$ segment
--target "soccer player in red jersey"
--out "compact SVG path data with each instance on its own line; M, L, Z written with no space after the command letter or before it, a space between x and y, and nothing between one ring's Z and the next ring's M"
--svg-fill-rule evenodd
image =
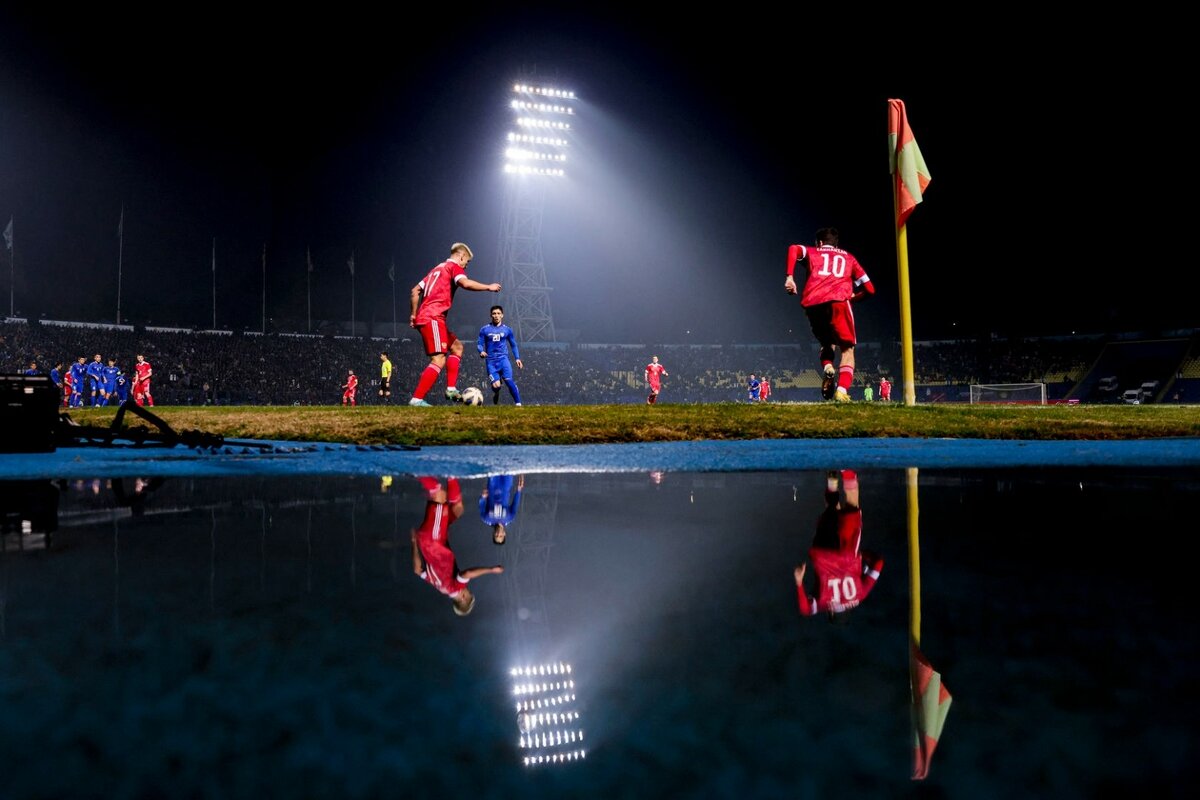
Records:
M353 369L349 369L346 383L342 385L344 391L342 401L343 406L356 406L356 393L358 385L358 378L355 374Z
M856 336L854 317L850 304L875 293L874 285L856 258L848 252L838 247L839 235L836 228L826 227L817 231L815 248L797 244L789 246L785 287L788 294L798 294L794 273L797 261L807 261L807 278L800 297L812 330L820 345L820 357L824 378L821 392L825 398L845 402L850 400L848 392L854 377ZM840 350L840 361L834 391L834 365L835 348Z
M760 401L766 401L770 398L771 389L768 377L764 374L760 380Z
M879 387L879 397L882 402L890 402L892 385L890 381L885 377L881 377Z
M447 381L446 398L456 401L462 398L456 384L461 362L462 343L448 327L447 314L452 305L454 294L459 288L475 291L500 292L500 283L483 284L467 277L466 269L474 254L467 244L459 242L452 245L449 258L431 269L425 277L412 288L410 295L411 306L410 325L420 332L425 351L431 359L423 371L409 403L410 406L430 406L425 399L445 367Z
M649 388L649 394L647 398L647 404L655 404L661 389L661 378L669 375L664 366L660 364L657 356L655 355L645 369L645 379Z
M143 354L137 354L134 369L135 373L134 382L134 392L135 402L140 406L154 406L153 399L150 392L152 372L152 367Z
M868 595L878 579L884 563L882 557L866 552L860 552L862 525L858 476L854 470L830 471L826 476L825 509L818 518L817 532L807 556L814 569L818 595L810 596L803 585L807 565L803 563L794 568L794 580L796 585L800 612L804 617L826 612L832 622L833 616L857 607Z
M427 495L426 509L420 528L411 531L413 572L450 599L456 614L462 617L472 612L476 599L467 584L473 579L482 575L503 573L503 567L499 565L460 570L448 539L448 526L460 517L464 508L459 481L454 478L448 478L445 486L435 477L421 477L419 480Z
M67 369L62 372L62 389L63 393L62 402L62 408L68 408L71 404L71 398L73 391L74 376L71 369Z

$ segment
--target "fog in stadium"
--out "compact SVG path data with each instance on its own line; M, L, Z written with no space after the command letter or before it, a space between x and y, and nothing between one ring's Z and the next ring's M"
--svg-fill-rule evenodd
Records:
M410 285L458 239L475 247L474 278L496 278L506 178L500 171L510 86L524 74L574 90L580 100L567 176L549 187L541 241L552 312L561 340L644 343L807 342L809 335L794 300L781 292L786 248L830 224L865 265L879 292L858 314L862 340L898 338L896 260L886 148L886 100L902 98L934 180L908 231L916 338L1171 329L1196 324L1191 295L1169 290L1186 255L1177 196L1183 194L1183 111L1154 78L1178 55L1164 46L1133 59L1114 58L1100 36L1089 39L1069 66L1057 61L1054 28L995 18L988 41L886 30L850 33L840 22L749 17L654 21L606 12L431 12L401 28L345 13L276 23L203 18L190 21L186 37L140 27L142 21L104 9L79 10L65 27L54 12L4 9L0 24L0 225L13 221L13 256L0 279L15 316L100 322L143 324L305 331L310 315L324 331L393 320L393 283L401 321ZM482 320L489 298L461 297L450 320ZM1123 248L1135 244L1154 248L1135 257Z

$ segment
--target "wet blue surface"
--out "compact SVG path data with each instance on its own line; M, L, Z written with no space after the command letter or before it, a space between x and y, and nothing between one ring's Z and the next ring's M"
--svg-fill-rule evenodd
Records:
M729 471L823 468L839 463L854 463L864 467L1006 467L1072 465L1149 466L1200 466L1200 439L1185 438L1120 441L1023 441L1017 440L864 438L860 439L718 441L556 446L430 447L408 449L402 447L266 442L267 447L229 446L206 449L119 446L61 448L51 453L0 455L0 478L51 478L108 475L216 476L267 474L423 474L427 472L468 477L515 470L528 472Z
M1178 548L1200 496L1195 442L990 444L842 440L558 448L438 448L384 451L277 444L270 455L170 453L94 447L1 458L0 505L5 512L0 595L0 797L430 797L465 792L476 797L824 797L834 794L956 797L1182 795L1198 777L1197 671L1200 642ZM859 470L864 547L885 558L879 584L839 625L799 614L792 569L807 558L831 465ZM420 475L457 475L464 509L447 530L459 568L500 565L505 572L471 580L477 605L467 617L453 615L448 598L414 574L410 534L427 511ZM571 732L583 734L581 746L522 746L510 668L544 663L572 665ZM921 647L953 695L928 778L914 782L908 648L915 610ZM523 495L505 545L497 547L477 505L491 473L523 474ZM585 750L582 761L526 766L530 754ZM1031 466L1032 453L1065 461ZM939 459L969 455L967 464L942 465Z

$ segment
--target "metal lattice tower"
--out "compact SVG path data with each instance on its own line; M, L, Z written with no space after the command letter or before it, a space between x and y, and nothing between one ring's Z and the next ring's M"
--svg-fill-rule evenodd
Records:
M545 585L556 525L559 479L557 475L537 476L538 485L527 486L522 495L520 510L509 529L509 539L504 548L506 560L504 575L511 615L514 649L527 663L553 657L553 644L547 611Z
M500 254L499 281L503 287L500 297L506 311L506 319L520 342L555 342L555 332L550 303L550 294L542 252L541 237L546 185L539 177L509 176L498 250Z
M514 85L509 105L512 112L512 127L507 135L504 169L507 183L500 236L498 273L506 319L520 342L555 342L556 338L542 245L543 219L548 186L564 179L574 113L575 93L551 87L520 82Z

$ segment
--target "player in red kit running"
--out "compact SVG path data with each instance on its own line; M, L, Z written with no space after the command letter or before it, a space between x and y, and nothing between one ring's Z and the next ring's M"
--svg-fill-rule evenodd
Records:
M409 403L410 406L430 406L425 399L445 367L447 384L446 399L457 401L461 398L456 382L461 362L462 343L448 327L447 315L452 305L455 291L460 287L468 290L500 292L500 283L482 284L467 277L466 269L474 254L467 244L459 242L452 245L449 258L431 269L425 277L412 288L410 295L411 307L410 326L419 331L430 361L423 371Z
M652 356L652 361L645 367L645 379L649 388L649 393L647 399L647 404L655 404L658 396L661 390L661 378L669 375L664 366L660 364L657 356Z
M818 593L816 597L810 596L804 587L805 563L795 566L794 573L800 612L804 617L826 612L832 622L833 616L857 607L868 595L878 579L884 563L882 557L866 552L860 552L862 525L858 476L852 469L826 473L825 509L818 518L817 532L807 556L813 565Z
M474 609L475 597L467 585L471 580L482 575L503 573L503 566L481 567L460 570L448 539L448 527L461 516L464 508L459 481L454 478L448 478L445 486L435 477L421 477L419 480L427 495L426 509L421 527L411 531L413 570L416 575L437 589L452 601L455 614L465 616Z
M848 390L854 378L856 335L854 317L850 304L874 293L874 287L865 271L854 256L838 247L839 235L836 228L826 227L817 231L815 248L797 244L789 246L785 287L788 294L796 295L799 291L793 275L797 261L807 261L807 278L800 297L812 330L820 345L820 357L824 379L822 386L823 398L849 402ZM840 362L836 372L836 392L834 379L835 371L833 364L835 348L840 350Z
M133 390L135 401L139 406L154 406L153 399L150 391L152 372L152 367L143 354L137 354L134 369L135 373Z
M355 374L353 369L349 369L346 383L340 387L344 390L342 401L343 406L356 406L356 393L358 385L358 378Z
M768 377L764 374L760 380L760 401L768 401L771 393L771 389Z

